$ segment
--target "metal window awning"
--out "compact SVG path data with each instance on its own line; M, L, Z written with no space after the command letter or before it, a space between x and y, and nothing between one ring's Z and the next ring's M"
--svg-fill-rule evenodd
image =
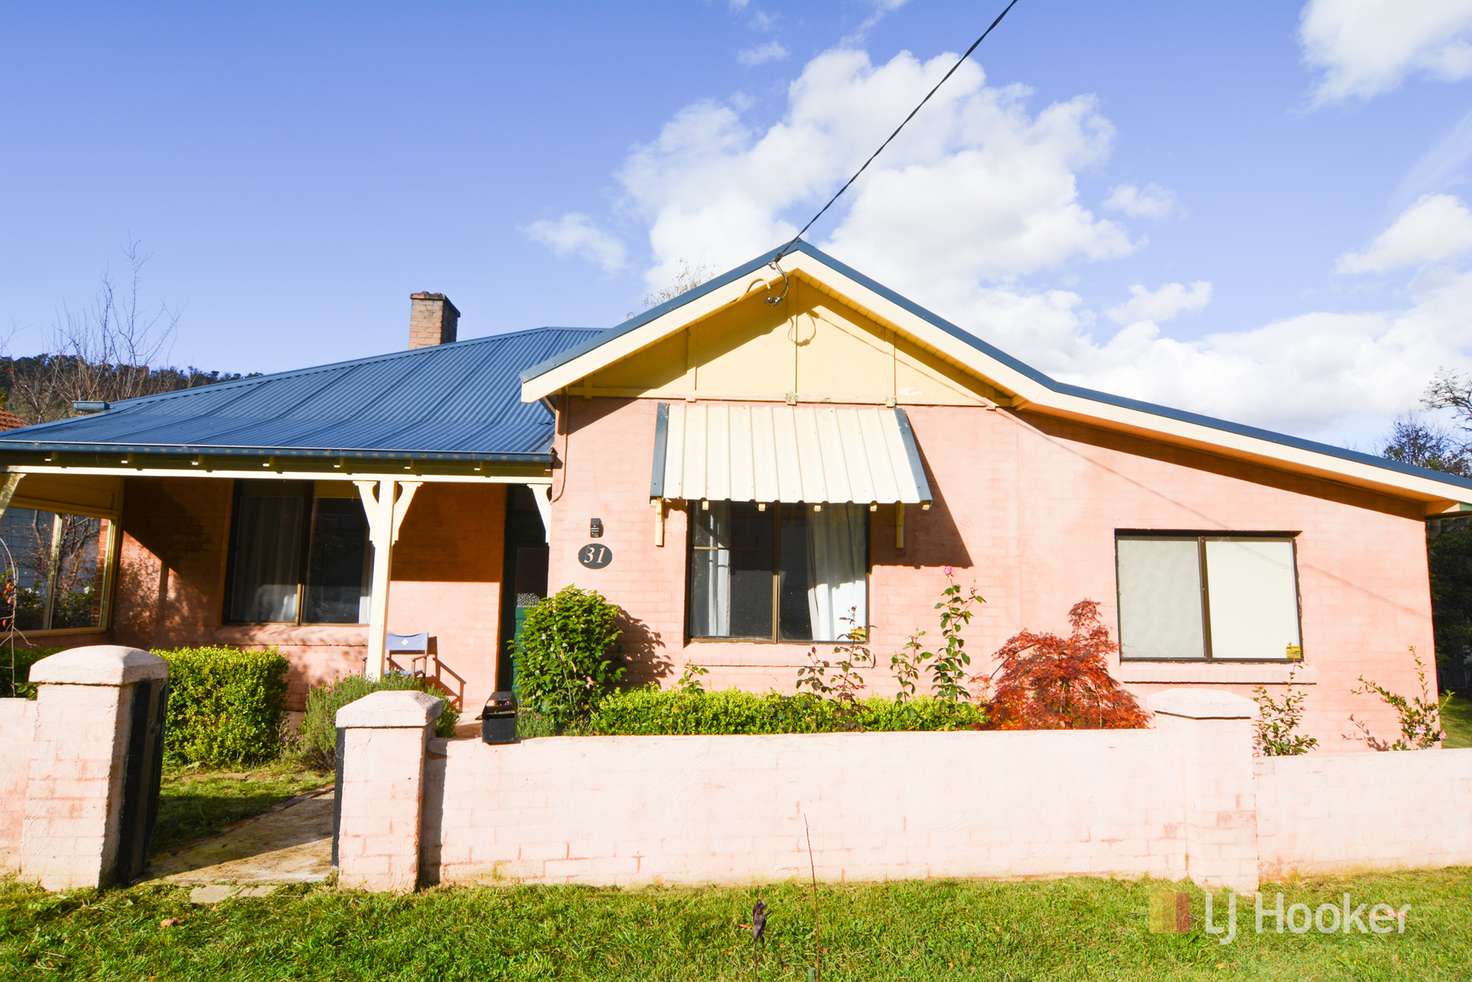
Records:
M910 423L904 411L898 408L684 403L660 403L657 412L651 498L795 503L916 504L928 506L932 499Z

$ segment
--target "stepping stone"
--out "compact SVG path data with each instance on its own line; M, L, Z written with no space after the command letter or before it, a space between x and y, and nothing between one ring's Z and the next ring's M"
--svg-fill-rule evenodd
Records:
M213 884L194 887L190 892L190 902L196 905L210 905L217 904L237 894L239 888L229 884Z

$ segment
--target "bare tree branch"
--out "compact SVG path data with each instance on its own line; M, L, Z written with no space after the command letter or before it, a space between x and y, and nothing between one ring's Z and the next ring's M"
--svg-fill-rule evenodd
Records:
M136 240L130 240L122 250L128 267L121 287L110 273L104 273L92 304L80 313L63 305L53 326L50 353L39 357L39 371L12 372L9 401L10 408L29 423L71 416L74 401L112 402L179 388L177 378L157 375L151 369L165 354L176 332L179 316L162 301L155 307L144 305L141 299L142 274L148 260Z

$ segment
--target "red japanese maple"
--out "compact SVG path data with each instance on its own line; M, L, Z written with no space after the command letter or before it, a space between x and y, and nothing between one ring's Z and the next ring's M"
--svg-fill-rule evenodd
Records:
M1099 603L1087 599L1073 606L1068 614L1072 633L1066 638L1056 634L1022 631L1011 638L995 653L1001 664L994 674L995 686L990 708L991 726L1002 729L1135 728L1147 725L1148 717L1134 698L1109 675L1106 657L1119 649L1100 618Z

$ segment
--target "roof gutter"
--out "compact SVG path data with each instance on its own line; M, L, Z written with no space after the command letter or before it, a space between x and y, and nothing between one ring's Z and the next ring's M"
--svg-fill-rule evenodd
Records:
M550 465L553 459L550 452L491 452L246 447L131 445L122 444L21 442L0 440L0 466L10 457L24 455L98 455L114 458L119 456L288 458L318 460L336 459L349 460L537 464Z

